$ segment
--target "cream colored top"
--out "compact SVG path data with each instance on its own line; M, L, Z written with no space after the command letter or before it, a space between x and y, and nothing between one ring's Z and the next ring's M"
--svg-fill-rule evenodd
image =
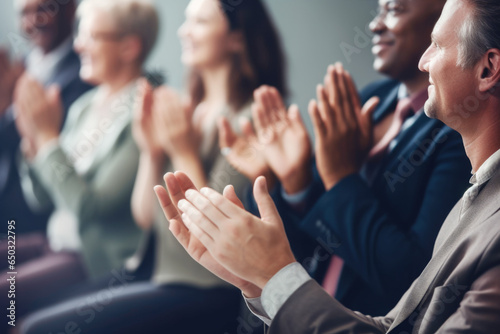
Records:
M219 286L229 286L231 285L217 277L193 260L168 229L168 223L159 205L157 205L157 213L153 228L156 242L155 253L155 260L153 271L152 280L158 284L177 283L186 284L204 288ZM217 117L209 117L203 125L200 153L204 169L207 173L208 181L208 186L220 192L230 183L234 186L237 194L241 199L250 183L247 178L236 171L221 154L218 143ZM235 131L239 131L238 121L240 117L251 117L250 102L237 113L227 108L220 114L226 116ZM146 236L138 253L130 260L128 268L137 267L146 251L149 237ZM171 163L167 162L164 172L174 171Z

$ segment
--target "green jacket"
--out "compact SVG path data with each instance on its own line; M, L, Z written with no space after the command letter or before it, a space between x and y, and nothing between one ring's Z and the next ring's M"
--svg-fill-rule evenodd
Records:
M97 277L109 273L112 269L121 267L126 259L135 251L142 233L133 220L130 205L131 197L138 165L139 151L134 141L131 130L132 111L136 88L134 83L125 88L99 119L94 122L88 118L92 109L92 101L98 90L94 89L80 97L69 109L68 117L57 143L39 153L30 164L21 164L22 185L28 201L43 207L53 204L56 210L65 210L71 212L77 220L82 254L90 277ZM85 154L90 155L85 158L87 165L80 174L75 168L75 161Z

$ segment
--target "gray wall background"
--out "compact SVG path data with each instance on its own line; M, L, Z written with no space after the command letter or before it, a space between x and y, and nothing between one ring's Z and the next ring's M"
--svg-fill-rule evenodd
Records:
M367 24L374 16L377 0L264 0L267 4L276 25L282 37L288 62L288 76L291 93L290 101L298 104L302 112L306 114L308 101L315 96L315 86L322 81L328 65L340 60L351 73L359 88L380 77L372 68L371 44L368 40L372 37L367 32ZM165 71L170 85L179 89L183 87L184 72L180 59L181 48L177 36L177 30L184 19L184 10L190 0L155 0L161 16L162 24L157 45L147 64L147 69L160 69ZM1 0L0 21L0 45L9 48L14 56L21 56L29 47L26 41L18 32L16 16L13 6L13 0Z

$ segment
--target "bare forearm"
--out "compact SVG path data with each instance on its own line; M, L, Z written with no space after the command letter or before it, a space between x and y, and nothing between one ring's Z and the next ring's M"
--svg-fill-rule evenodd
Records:
M156 203L153 188L158 182L163 174L162 168L164 163L165 157L162 155L154 155L149 153L141 152L138 172L134 187L132 198L132 212L135 220L142 229L149 229L153 222L156 210L155 209Z
M197 188L199 189L207 185L207 178L204 171L202 163L199 156L195 152L191 153L191 152L182 155L171 157L173 167L175 171L181 171L188 175L191 179Z

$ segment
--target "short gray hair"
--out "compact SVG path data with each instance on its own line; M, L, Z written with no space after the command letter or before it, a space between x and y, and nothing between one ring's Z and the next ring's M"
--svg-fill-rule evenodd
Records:
M500 49L500 2L497 0L464 0L472 7L472 11L465 20L458 32L459 40L459 50L458 65L465 69L473 67L477 63L487 50L494 48Z
M142 49L139 61L144 62L153 48L157 38L159 27L159 18L156 8L150 0L83 0L76 11L79 18L96 10L103 10L110 14L110 18L114 20L120 32L129 35L136 35L140 40L142 45Z

